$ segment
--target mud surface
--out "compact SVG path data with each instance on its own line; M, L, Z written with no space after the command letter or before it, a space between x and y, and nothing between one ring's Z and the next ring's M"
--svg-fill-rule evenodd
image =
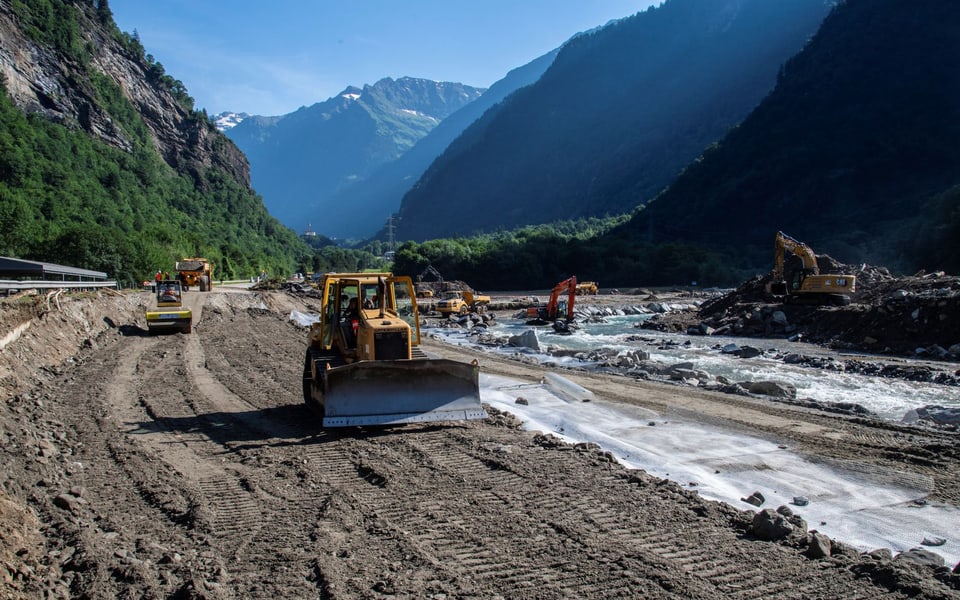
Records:
M218 290L185 295L195 314L193 335L147 336L143 313L150 296L144 293L4 301L0 315L0 450L4 464L0 502L0 598L817 598L959 598L957 575L926 552L861 554L837 542L824 546L801 527L769 540L755 524L757 509L706 501L687 488L618 466L611 456L590 445L569 446L549 435L521 430L511 415L495 413L486 421L425 426L324 431L302 402L301 381L306 332L289 320L290 311L316 312L316 299L279 293ZM574 379L608 399L682 412L685 416L776 439L807 455L933 478L937 499L960 505L957 434L834 414L742 397L604 375L579 375ZM486 355L480 357L482 371L528 380L540 379L538 368ZM467 350L430 343L428 351L451 358L473 359Z

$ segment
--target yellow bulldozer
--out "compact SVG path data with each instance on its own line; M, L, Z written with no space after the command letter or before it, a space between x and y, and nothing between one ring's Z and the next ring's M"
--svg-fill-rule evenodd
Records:
M419 317L413 284L411 278L385 273L327 273L321 281L322 309L319 322L311 325L303 372L303 397L307 405L320 415L323 427L338 427L481 419L488 417L481 404L479 394L479 364L430 357L420 347Z
M851 296L856 290L856 276L841 274L821 274L814 251L807 245L778 230L775 239L775 258L772 279L765 287L767 294L775 298L782 298L785 303L850 305ZM785 267L787 253L800 258L801 268L788 271Z

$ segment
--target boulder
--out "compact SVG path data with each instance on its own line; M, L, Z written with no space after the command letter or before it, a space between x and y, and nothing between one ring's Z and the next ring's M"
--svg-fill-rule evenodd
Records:
M828 558L831 554L831 541L829 537L819 532L811 532L808 539L808 544L806 554L809 558L815 559Z
M771 381L760 381L756 382L744 382L744 387L752 394L762 395L780 398L791 399L796 399L796 389L793 385L789 384Z
M530 348L536 352L540 352L540 345L535 331L531 329L523 332L522 334L510 337L508 342L509 346Z
M770 541L781 539L786 537L793 533L794 529L785 516L770 507L759 512L755 515L750 528L750 533L759 539Z

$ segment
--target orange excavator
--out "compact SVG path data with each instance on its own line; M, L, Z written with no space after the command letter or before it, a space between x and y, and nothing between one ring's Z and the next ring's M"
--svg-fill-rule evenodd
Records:
M574 308L577 286L577 280L575 276L571 277L555 285L553 289L548 303L527 308L528 325L545 325L564 319L568 323L574 320ZM561 298L562 293L566 293L566 299Z

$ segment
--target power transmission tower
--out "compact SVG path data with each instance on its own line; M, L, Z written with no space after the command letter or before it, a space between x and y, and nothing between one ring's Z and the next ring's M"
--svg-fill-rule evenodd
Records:
M394 228L395 228L394 221L395 217L392 215L388 218L386 227L387 229L387 246L390 251L395 251L395 247Z

